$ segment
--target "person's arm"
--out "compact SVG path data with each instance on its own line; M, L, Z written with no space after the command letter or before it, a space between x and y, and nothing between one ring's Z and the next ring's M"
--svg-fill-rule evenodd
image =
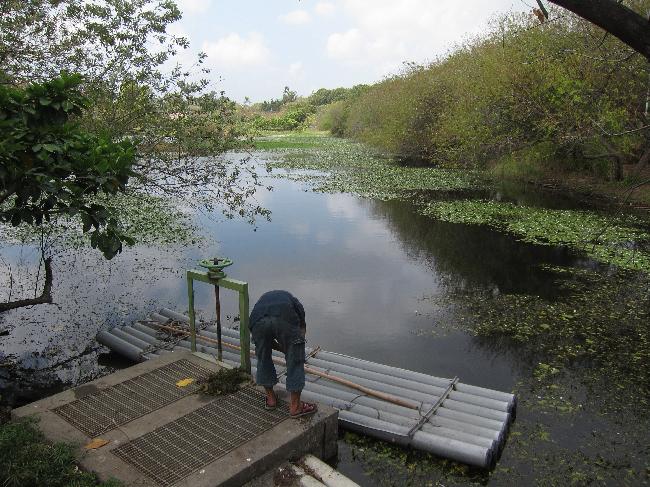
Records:
M292 300L295 310L298 316L300 321L299 325L304 335L306 333L306 329L305 312L304 308L300 301L297 298L293 297Z

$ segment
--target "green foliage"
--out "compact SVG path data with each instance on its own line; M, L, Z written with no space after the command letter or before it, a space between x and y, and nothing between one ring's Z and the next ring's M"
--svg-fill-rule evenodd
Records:
M337 101L325 106L318 112L317 123L319 130L328 131L333 135L337 137L344 137L346 130L347 122L349 115L349 104L344 101Z
M602 397L608 397L604 406L612 412L633 403L639 411L645 411L650 401L650 331L647 326L649 315L647 288L649 283L647 274L624 271L608 273L552 267L547 270L556 275L557 287L565 292L559 300L548 301L538 296L508 294L479 296L462 293L457 297L468 307L466 323L472 333L483 338L501 339L506 338L519 347L520 353L533 354L541 360L532 371L533 379L541 386L553 385L559 376L573 364L588 364L587 368L580 370L581 379ZM575 412L576 406L552 399L553 407L560 411ZM548 406L550 398L539 406ZM549 387L551 396L555 387Z
M59 216L80 218L84 232L90 232L91 245L100 249L108 259L121 251L123 242L132 243L131 239L122 231L116 219L110 217L106 206L90 198L98 194L113 195L124 192L135 161L135 148L129 140L115 142L109 137L87 133L72 119L81 113L87 102L79 90L81 76L64 74L48 82L31 84L23 88L0 86L0 125L2 135L0 139L0 203L4 203L0 213L0 220L16 226L24 223L38 226Z
M309 125L309 119L316 109L313 106L305 103L297 102L289 105L281 112L277 115L268 116L258 115L253 119L252 124L254 128L259 130L288 131L303 129Z
M1 79L16 86L37 80L51 80L64 67L83 76L82 90L88 101L86 108L78 119L80 126L89 133L101 135L115 141L131 141L137 144L138 157L130 184L151 193L182 197L209 210L221 209L228 218L240 214L250 219L269 213L249 200L259 185L256 172L246 160L212 158L230 149L246 145L247 138L233 102L220 93L209 91L209 83L203 76L209 71L202 66L206 54L199 53L195 68L189 69L174 61L178 52L189 47L187 39L169 33L169 26L181 18L180 11L173 0L72 0L64 1L36 0L27 2L11 0L0 3L0 57L3 61Z
M237 368L228 369L222 368L215 373L211 374L207 377L199 382L199 389L203 394L212 395L223 395L237 392L243 384L251 379L250 375L246 373L243 369Z
M116 481L100 482L94 474L82 471L75 465L74 448L70 445L59 443L51 444L46 441L33 420L21 420L0 425L0 484L6 487L89 487L93 486L112 487L118 487L123 484Z
M341 87L332 89L321 88L310 95L307 99L308 103L318 107L319 106L327 105L335 102L354 99L358 97L367 90L368 85L363 84L359 84L349 88L345 88Z
M266 101L261 102L258 106L262 112L277 112L281 110L284 106L297 100L297 93L289 88L288 86L285 86L282 97L278 99L273 99Z

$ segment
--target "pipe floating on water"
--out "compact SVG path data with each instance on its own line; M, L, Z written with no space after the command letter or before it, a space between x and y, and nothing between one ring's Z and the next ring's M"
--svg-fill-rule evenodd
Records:
M329 405L339 410L339 420L343 427L398 444L415 448L471 465L487 468L493 466L504 446L508 428L516 412L516 399L514 395L456 382L451 388L451 380L385 365L318 349L314 356L306 359L307 378L303 394L305 399ZM134 361L141 361L175 350L188 350L191 346L188 337L182 338L189 330L178 325L189 324L189 317L164 308L157 313L153 313L145 320L126 326L100 332L97 337L99 342ZM234 366L239 366L239 330L222 328L223 361ZM197 350L217 357L216 328L208 326L197 332ZM279 373L284 371L283 353L273 352ZM286 377L280 373L280 387L285 388ZM257 360L251 357L252 371L256 371ZM377 395L363 393L364 388ZM429 414L428 421L422 421Z

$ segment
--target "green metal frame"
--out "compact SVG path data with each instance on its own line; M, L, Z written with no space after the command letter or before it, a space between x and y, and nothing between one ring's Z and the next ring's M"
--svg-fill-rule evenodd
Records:
M219 278L213 278L209 277L208 272L193 270L187 270L190 329L190 334L191 350L196 353L196 329L194 303L194 290L193 285L194 281L198 281L236 291L239 295L240 333L241 361L241 368L251 374L250 347L249 316L249 304L248 283L227 277Z

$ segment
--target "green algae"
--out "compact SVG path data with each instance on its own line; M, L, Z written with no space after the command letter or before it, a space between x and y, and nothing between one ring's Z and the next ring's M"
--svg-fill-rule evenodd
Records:
M650 275L628 271L606 272L560 268L548 268L557 275L556 286L564 295L551 301L533 295L503 294L495 296L460 293L457 298L465 308L462 326L479 339L499 342L500 347L507 348L510 344L520 355L536 359L530 374L531 383L545 390L548 396L545 406L560 412L571 412L579 409L579 405L566 403L567 395L559 385L563 374L569 369L589 391L598 391L597 396L612 399L601 403L601 413L649 408L650 402Z
M636 248L635 242L650 240L650 234L640 228L642 222L631 216L605 216L586 211L535 208L494 201L464 200L427 203L419 208L422 213L444 221L467 224L484 224L513 234L522 241L545 245L564 245L583 252L595 260L608 264L612 264L624 269L650 271L650 252Z
M269 164L272 168L279 168L318 171L318 173L304 176L303 180L311 182L315 191L331 193L348 193L382 200L399 199L408 199L423 191L445 191L470 189L478 186L478 175L474 172L428 167L410 167L401 165L362 144L344 139L315 135L296 135L292 138L284 137L281 143L285 149L267 151L270 157ZM289 143L297 144L304 139L307 148L295 148L291 150L287 148Z
M202 394L217 396L229 394L236 392L240 389L243 384L251 379L250 375L240 368L234 368L230 369L222 368L216 372L211 374L198 382L199 390Z

